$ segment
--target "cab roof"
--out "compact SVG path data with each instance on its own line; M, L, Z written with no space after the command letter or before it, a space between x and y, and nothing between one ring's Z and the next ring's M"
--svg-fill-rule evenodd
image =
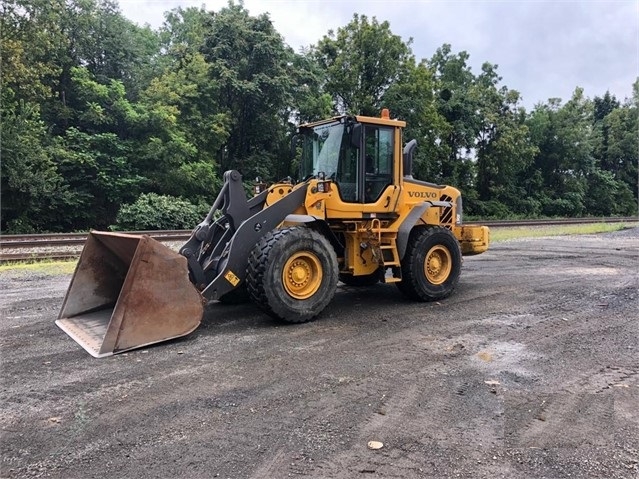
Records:
M334 122L342 122L349 118L359 123L389 126L402 128L406 126L406 122L401 120L391 119L388 109L383 109L380 117L374 117L358 115L344 115L336 116L315 122L308 123L300 125L300 128L310 128Z

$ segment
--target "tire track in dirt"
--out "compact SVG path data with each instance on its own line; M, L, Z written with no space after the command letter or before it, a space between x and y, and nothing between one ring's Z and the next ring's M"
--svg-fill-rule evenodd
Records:
M514 393L506 396L505 423L507 446L517 448L539 448L543 449L554 448L600 447L610 443L614 438L614 409L612 396L597 396L590 394L548 394Z
M604 394L615 390L613 388L623 388L630 389L636 392L639 405L639 364L622 366L620 365L609 365L591 370L585 373L582 373L572 380L566 382L564 386L565 391L572 394L581 393Z

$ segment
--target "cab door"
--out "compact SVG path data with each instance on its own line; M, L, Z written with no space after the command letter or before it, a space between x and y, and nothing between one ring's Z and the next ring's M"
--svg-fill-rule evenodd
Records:
M394 142L395 128L376 125L366 125L364 129L364 134L363 143L364 147L361 177L362 189L362 196L359 201L367 204L376 203L385 195L387 189L393 184L394 168Z
M334 178L339 194L339 204L328 204L328 215L336 217L359 217L371 215L376 216L377 213L393 213L399 196L399 188L394 180L399 174L394 159L398 130L395 126L361 123L357 123L354 129L345 133L340 153L339 167Z

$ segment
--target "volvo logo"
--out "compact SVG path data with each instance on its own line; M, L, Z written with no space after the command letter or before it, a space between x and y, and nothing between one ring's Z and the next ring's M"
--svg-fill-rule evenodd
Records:
M430 199L435 199L437 198L437 194L436 192L416 191L409 191L408 193L409 197L419 198Z

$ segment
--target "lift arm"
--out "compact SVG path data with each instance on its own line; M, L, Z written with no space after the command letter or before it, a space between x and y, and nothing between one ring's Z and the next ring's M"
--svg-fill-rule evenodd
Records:
M303 206L306 195L307 185L302 185L271 205L265 207L267 190L247 201L242 184L240 173L231 169L224 174L225 183L207 216L195 229L186 244L179 251L187 260L191 280L207 299L215 300L239 286L245 280L248 257L250 252L260 238L278 226L287 216Z

